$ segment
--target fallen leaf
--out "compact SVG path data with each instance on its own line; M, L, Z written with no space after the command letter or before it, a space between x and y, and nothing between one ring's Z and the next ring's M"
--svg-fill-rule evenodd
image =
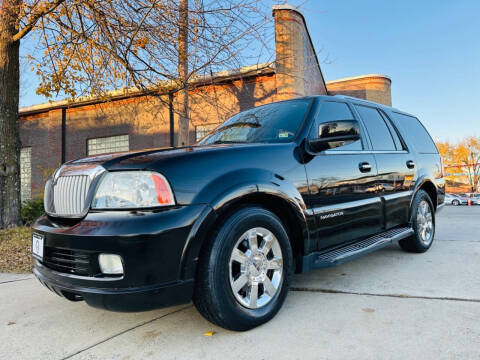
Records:
M31 272L32 264L32 260L30 247L31 239L31 229L27 227L16 227L18 228L0 230L0 272L27 273Z
M371 308L364 308L362 309L364 312L371 313L375 312L375 310Z
M207 331L209 332L205 332L204 335L207 336L212 336L216 333L213 331Z
M7 324L8 326L16 324L14 323L16 322L9 321Z

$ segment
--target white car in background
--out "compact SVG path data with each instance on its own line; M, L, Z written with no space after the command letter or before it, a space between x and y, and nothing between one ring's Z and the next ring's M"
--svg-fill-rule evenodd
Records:
M445 202L446 204L458 206L459 205L466 205L467 203L467 199L463 197L457 195L451 194L445 194Z
M475 195L470 198L471 200L472 205L480 205L480 195L478 194L476 195Z

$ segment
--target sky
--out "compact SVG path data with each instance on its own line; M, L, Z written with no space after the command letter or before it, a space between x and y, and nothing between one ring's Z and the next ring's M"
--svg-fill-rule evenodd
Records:
M434 140L456 142L467 136L480 136L480 0L361 0L337 0L333 1L315 0L290 0L289 4L299 6L306 19L307 25L319 58L324 76L328 80L373 73L387 75L392 79L392 102L394 107L418 116L429 130ZM24 106L46 102L45 98L35 94L35 87L38 82L34 74L25 66L22 81L20 106ZM24 48L29 47L26 41Z

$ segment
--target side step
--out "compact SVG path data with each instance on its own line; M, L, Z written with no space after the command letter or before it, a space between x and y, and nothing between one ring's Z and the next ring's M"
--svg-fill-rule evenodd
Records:
M338 265L352 259L379 249L399 240L406 238L414 233L413 229L410 227L402 227L389 230L352 244L346 245L346 246L325 252L316 252L303 257L302 272L305 272L311 269L316 269L329 267Z

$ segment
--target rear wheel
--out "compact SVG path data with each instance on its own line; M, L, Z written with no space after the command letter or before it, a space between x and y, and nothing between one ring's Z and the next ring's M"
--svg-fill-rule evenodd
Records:
M455 199L455 200L452 201L452 204L456 206L460 205L460 202L459 201Z
M399 244L403 250L410 252L421 253L426 252L431 246L434 238L435 230L435 216L433 204L428 194L424 190L419 190L416 195L413 202L411 223L413 227L414 233L412 236L406 239L399 241Z
M287 233L282 223L273 213L259 207L250 207L239 210L221 225L212 238L202 250L197 276L194 297L194 304L202 315L211 322L228 329L240 331L248 330L269 321L278 311L286 298L292 273L292 252Z

